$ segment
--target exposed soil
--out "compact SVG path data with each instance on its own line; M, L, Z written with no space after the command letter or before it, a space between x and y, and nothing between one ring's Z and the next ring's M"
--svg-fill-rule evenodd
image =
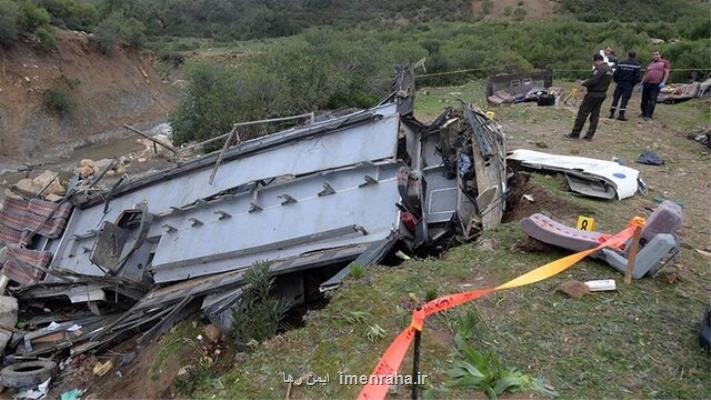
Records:
M9 164L13 161L26 163L53 151L58 146L83 139L98 133L110 131L126 123L155 122L166 118L173 105L178 94L163 83L151 67L152 55L128 49L118 48L106 55L97 52L86 33L54 29L58 49L47 53L28 39L7 49L0 49L0 164ZM64 114L51 110L46 104L47 92L52 89L64 92L70 104L69 110Z
M504 214L503 222L507 222L518 221L535 213L542 213L562 222L570 221L579 214L581 210L573 204L554 196L545 189L534 185L530 182L530 175L524 172L517 172L509 183L511 187L510 197L507 201L507 207L508 211ZM556 179L552 175L549 179Z

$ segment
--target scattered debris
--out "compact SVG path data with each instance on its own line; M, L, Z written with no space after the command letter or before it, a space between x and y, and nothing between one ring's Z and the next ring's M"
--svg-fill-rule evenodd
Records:
M647 149L640 154L636 160L637 163L649 165L659 166L664 165L665 161L657 154L653 150Z
M616 290L616 281L612 279L608 279L604 280L598 280L586 281L585 284L591 292L604 291L612 291Z
M695 251L703 256L710 258L711 258L711 252L702 250L700 249L695 249Z
M527 193L522 195L522 198L525 199L530 202L535 202L534 196L530 194Z
M553 77L553 72L549 70L544 71L536 71L528 73L512 74L500 74L489 77L487 87L487 99L490 105L501 105L507 103L516 103L530 101L534 101L538 102L543 98L542 105L551 105L555 103L555 91L549 91L552 85Z
M93 374L99 377L106 375L113 367L113 361L111 360L107 360L107 361L103 363L99 362L96 363L92 370Z
M563 282L557 286L555 290L558 292L564 293L570 297L577 299L582 297L585 295L590 293L590 288L583 282L574 280Z
M648 218L642 230L641 235L643 245L636 255L636 263L631 276L635 279L640 279L646 275L654 277L664 266L674 263L679 253L678 231L682 225L682 211L680 206L670 201L665 201L656 208ZM521 227L526 234L540 241L575 251L582 251L596 247L605 234L600 232L593 232L578 230L561 224L542 214L535 214L521 221ZM624 274L627 266L630 247L629 243L624 250L604 249L592 256L608 263L611 267Z
M23 390L18 393L17 398L21 399L34 400L39 400L45 398L48 392L51 379L47 379L47 380L41 383L35 388L27 388Z
M60 396L60 400L80 400L82 395L85 391L86 390L80 390L76 388L63 392Z
M711 96L711 77L702 82L693 82L685 84L670 84L661 89L657 99L658 103L674 104L686 101L695 98Z
M581 157L550 154L529 150L519 149L509 153L508 160L517 162L523 167L535 170L544 170L564 173L571 190L587 196L609 199L616 198L620 200L631 197L639 190L639 171L628 167L622 166L614 162Z
M711 128L706 128L700 132L689 134L689 139L693 140L711 149Z

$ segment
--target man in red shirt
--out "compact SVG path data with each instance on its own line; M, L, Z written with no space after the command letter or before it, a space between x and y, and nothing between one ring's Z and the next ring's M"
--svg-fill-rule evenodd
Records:
M651 120L656 104L657 97L661 89L665 86L670 74L671 64L668 60L663 59L659 51L654 51L652 55L652 60L648 65L642 80L642 98L641 102L642 116L646 122Z

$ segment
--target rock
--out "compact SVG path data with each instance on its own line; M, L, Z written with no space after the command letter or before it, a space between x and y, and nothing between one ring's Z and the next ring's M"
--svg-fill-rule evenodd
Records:
M98 173L100 169L95 161L88 159L84 159L80 161L79 166L74 169L74 173L84 179Z
M478 242L476 249L480 251L493 252L495 248L495 244L493 240L491 239L483 239Z
M64 197L53 193L51 193L44 196L45 200L52 202L58 202L62 200L63 198Z
M40 187L39 191L40 190L46 187L43 193L44 197L51 194L59 196L63 196L66 190L62 184L57 174L49 170L45 170L38 176L33 179L34 184Z
M573 281L567 281L562 283L556 287L556 292L561 292L573 298L578 299L591 292L589 288L584 282L572 280Z
M666 43L664 39L654 38L650 38L650 39L651 44L658 45Z
M221 333L217 327L213 324L209 324L204 327L203 330L208 339L213 342L219 342L221 338Z
M136 161L140 163L146 162L146 158L140 157L142 158L138 158Z
M109 159L101 159L103 160L96 161L95 164L98 170L97 172L102 171L107 167L112 164L113 160Z
M33 180L28 178L24 178L24 179L19 180L14 186L18 189L25 192L32 193L36 193L42 188L35 184Z
M183 377L187 376L192 368L192 366L190 365L186 365L188 366L181 367L178 371L176 376L179 377Z

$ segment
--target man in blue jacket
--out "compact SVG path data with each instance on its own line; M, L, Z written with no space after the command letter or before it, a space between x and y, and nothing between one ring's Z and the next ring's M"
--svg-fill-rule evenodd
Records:
M636 59L636 52L630 51L626 60L619 62L613 75L613 79L616 84L610 109L610 119L615 118L615 112L618 111L618 101L620 105L619 110L618 120L623 121L627 121L625 115L628 102L632 94L634 86L640 82L640 64Z

